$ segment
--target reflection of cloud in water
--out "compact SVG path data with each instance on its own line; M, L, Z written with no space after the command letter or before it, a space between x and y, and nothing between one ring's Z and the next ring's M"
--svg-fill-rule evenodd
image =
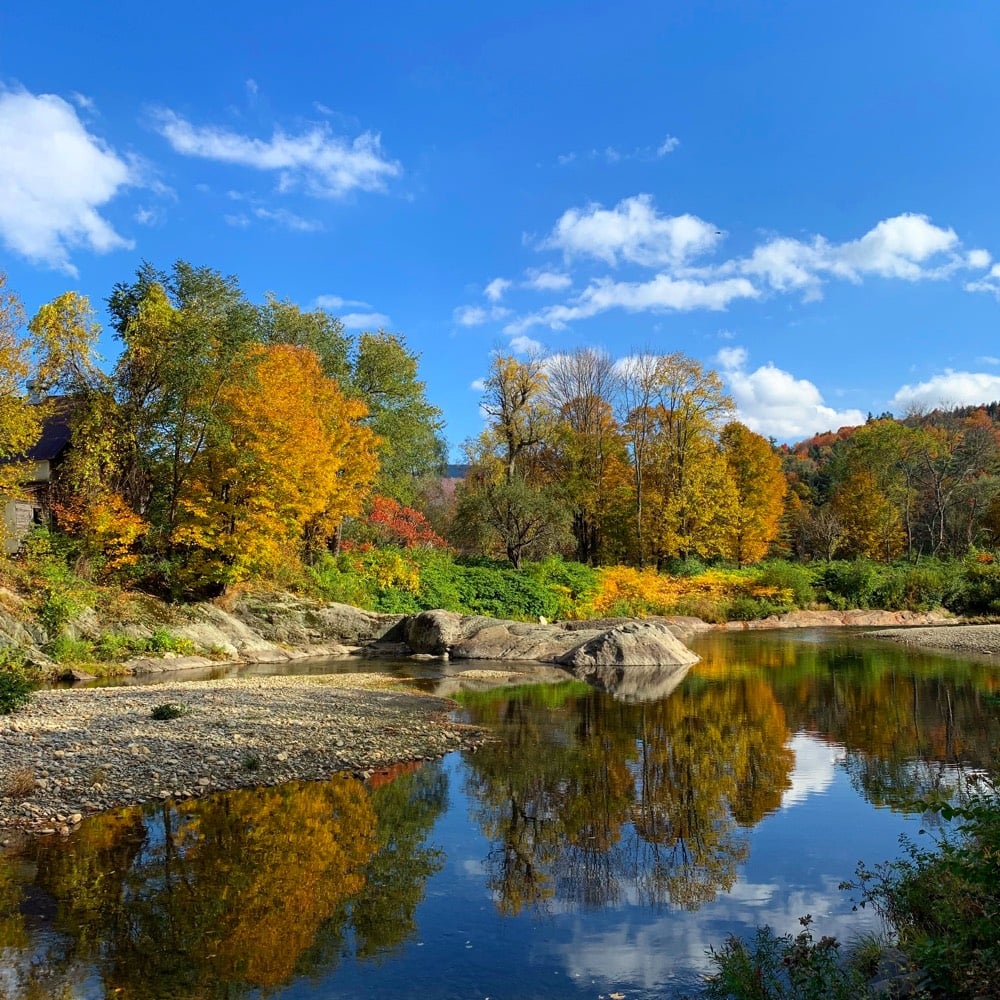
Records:
M753 932L748 924L771 927L776 934L797 934L801 929L799 918L810 912L817 918L812 929L815 940L828 933L847 945L865 931L878 928L877 918L870 911L831 913L832 909L846 906L845 896L834 879L825 879L822 886L783 893L778 885L737 883L732 892L696 912L673 910L648 921L622 919L618 925L603 932L587 933L585 921L573 922L569 941L563 940L554 946L555 957L564 967L568 976L601 984L605 989L622 982L652 991L681 983L693 973L705 973L711 968L707 953L710 947L720 948L730 932L746 938Z
M795 764L790 777L790 786L782 798L782 807L787 807L804 802L810 795L823 793L832 785L835 775L836 765L845 759L845 751L843 747L833 746L813 736L803 733L797 733L788 743L795 756Z

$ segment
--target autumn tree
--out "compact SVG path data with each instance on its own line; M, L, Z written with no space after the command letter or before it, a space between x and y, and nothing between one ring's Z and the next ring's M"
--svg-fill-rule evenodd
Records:
M76 537L81 546L80 557L93 570L114 571L137 561L136 545L148 529L148 522L131 508L123 492L123 473L128 461L128 431L116 396L113 380L100 367L95 347L101 331L87 297L71 291L42 306L29 325L37 343L50 345L42 355L35 385L47 391L58 390L62 396L49 402L50 412L69 423L71 446L60 464L49 499L60 529Z
M156 525L161 546L169 546L178 520L180 499L188 487L193 468L209 441L226 433L221 401L225 388L238 384L245 374L241 369L245 346L256 339L256 314L234 278L178 260L169 274L158 272L146 263L138 270L135 282L117 284L109 300L109 311L123 349L114 372L116 394L130 438L128 464L123 476L127 501L133 510Z
M540 447L552 430L552 412L546 401L547 375L541 358L518 361L514 356L497 354L493 359L481 406L490 419L489 426L477 440L465 443L471 470L457 492L456 533L460 540L486 546L497 545L516 569L527 554L539 555L563 547L569 522L559 485L546 478L539 460Z
M720 443L735 494L725 530L724 555L741 566L758 561L765 555L778 534L787 486L780 459L769 441L740 423L733 421L724 427L720 435Z
M608 522L621 506L628 478L627 459L624 442L613 413L612 402L616 396L619 379L609 355L591 348L582 348L570 354L556 355L546 362L547 387L546 398L553 415L553 429L543 453L543 461L548 461L572 508L572 528L578 561L595 564L605 547Z
M0 271L0 495L6 500L17 496L24 473L24 465L12 460L20 459L38 439L41 425L40 409L31 405L27 395L27 387L33 371L31 340L23 334L24 312L20 298L8 288L6 274Z
M363 424L366 410L360 401L346 398L335 383L323 375L318 357L309 349L284 345L251 345L237 366L246 373L241 381L218 387L214 404L225 419L220 431L208 434L179 495L177 523L171 538L172 545L191 553L189 572L199 579L224 585L253 576L272 576L283 566L296 565L305 545L323 546L335 535L344 517L359 514L377 472L374 435Z

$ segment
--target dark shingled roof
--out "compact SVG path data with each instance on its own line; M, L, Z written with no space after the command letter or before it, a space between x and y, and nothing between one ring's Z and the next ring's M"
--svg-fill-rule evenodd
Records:
M53 460L58 457L69 444L71 435L70 418L70 406L64 401L56 401L53 411L43 424L41 436L37 443L28 451L25 457L30 460L35 461Z

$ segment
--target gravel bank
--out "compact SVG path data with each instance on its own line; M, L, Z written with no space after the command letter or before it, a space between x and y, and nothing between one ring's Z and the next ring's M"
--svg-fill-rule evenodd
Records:
M321 780L340 770L366 777L389 764L438 757L453 750L482 744L483 731L449 722L446 715L455 704L438 698L398 691L382 674L357 674L312 677L281 676L170 683L155 686L39 691L23 711L0 718L0 841L19 830L37 833L67 833L88 814L156 799L187 798L239 787L273 785L294 779ZM188 709L181 717L164 721L153 721L150 710L163 703L176 703Z
M956 625L950 626L887 629L867 634L871 637L927 648L986 655L1000 655L1000 625Z

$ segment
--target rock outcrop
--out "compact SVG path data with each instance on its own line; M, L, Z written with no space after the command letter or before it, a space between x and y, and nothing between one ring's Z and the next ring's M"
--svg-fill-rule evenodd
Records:
M673 633L670 627L662 621L637 621L626 619L538 624L462 615L444 611L429 611L407 618L403 625L404 640L412 652L448 656L452 659L554 663L576 672L594 667L631 665L668 666L690 665L699 659Z

